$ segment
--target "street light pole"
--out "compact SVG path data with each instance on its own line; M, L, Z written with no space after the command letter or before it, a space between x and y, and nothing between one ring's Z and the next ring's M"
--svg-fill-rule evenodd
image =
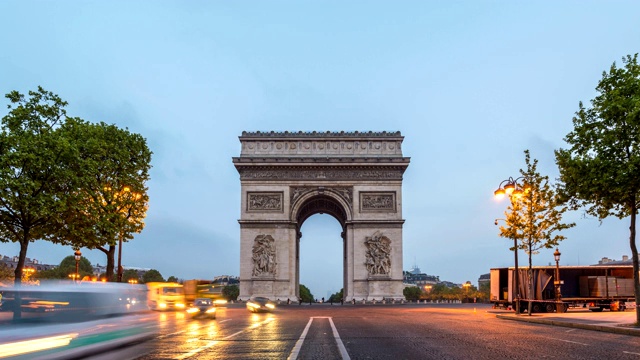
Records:
M554 258L556 262L555 281L554 280L555 290L556 313L564 313L564 306L561 300L562 296L561 295L561 284L559 272L559 263L561 254L557 247L554 253Z
M79 277L79 262L81 259L81 254L80 250L76 250L74 254L75 262L76 262L75 267L75 275L74 280L77 284L77 280Z
M118 255L118 259L117 278L117 282L122 282L123 273L123 269L121 264L122 256L122 250L123 234L121 231L119 239Z
M516 182L525 177L519 177L515 179L511 177L500 182L498 189L494 191L494 196L498 199L502 199L505 194L509 196L511 201L513 197L520 197L523 193L522 187ZM520 298L518 260L518 253L517 240L516 236L513 236L514 244L514 264L515 290L513 296L514 298L516 315L520 315L520 305L519 300ZM495 225L498 225L498 220L507 221L504 219L495 219Z

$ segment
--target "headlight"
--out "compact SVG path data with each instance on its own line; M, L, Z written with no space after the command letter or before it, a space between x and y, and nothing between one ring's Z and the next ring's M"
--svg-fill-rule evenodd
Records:
M227 300L221 299L219 299L214 301L214 304L220 305L227 304Z
M273 304L267 303L265 306L270 309L275 309L275 305Z
M247 302L247 307L256 308L260 308L260 305L252 302Z
M158 303L158 308L164 309L167 308L167 304L165 303Z
M185 304L183 303L177 303L175 304L176 308L185 308Z
M216 309L214 308L209 308L206 312L207 314L211 314L216 312Z
M187 309L186 312L191 314L194 313L199 312L199 309L194 307Z

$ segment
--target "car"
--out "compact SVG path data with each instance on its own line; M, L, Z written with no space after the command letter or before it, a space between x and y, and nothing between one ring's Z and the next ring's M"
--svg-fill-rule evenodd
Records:
M212 299L206 298L196 298L193 303L193 305L186 310L189 315L194 318L199 317L207 317L212 319L216 319L216 308L214 303Z
M276 306L274 302L265 297L252 297L247 301L246 306L249 311L254 312L270 312L274 310Z

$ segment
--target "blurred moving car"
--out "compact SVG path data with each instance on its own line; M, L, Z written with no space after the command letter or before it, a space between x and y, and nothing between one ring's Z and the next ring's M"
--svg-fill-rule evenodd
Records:
M247 301L246 306L249 311L254 312L271 312L276 308L275 303L267 298L263 297L252 297Z
M144 294L144 287L112 283L50 284L43 281L40 285L34 286L11 287L3 291L3 311L0 311L0 358L25 359L73 359L99 357L104 355L110 358L127 358L123 355L135 345L153 338L157 332L157 326L154 317L147 313L146 306L121 300Z
M206 298L196 298L193 303L193 305L186 310L189 315L194 318L199 317L207 317L212 319L216 319L216 308L214 303L212 299Z

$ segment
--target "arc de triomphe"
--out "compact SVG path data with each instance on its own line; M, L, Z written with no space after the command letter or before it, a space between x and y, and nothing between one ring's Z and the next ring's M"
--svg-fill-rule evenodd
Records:
M299 245L301 237L300 229L305 220L314 214L325 213L337 219L342 227L343 251L343 281L345 300L403 299L402 232L402 179L411 159L402 155L403 136L399 132L244 132L239 138L241 143L241 155L232 159L241 180L240 257L240 299L245 300L252 296L264 296L272 299L295 300L299 297Z

